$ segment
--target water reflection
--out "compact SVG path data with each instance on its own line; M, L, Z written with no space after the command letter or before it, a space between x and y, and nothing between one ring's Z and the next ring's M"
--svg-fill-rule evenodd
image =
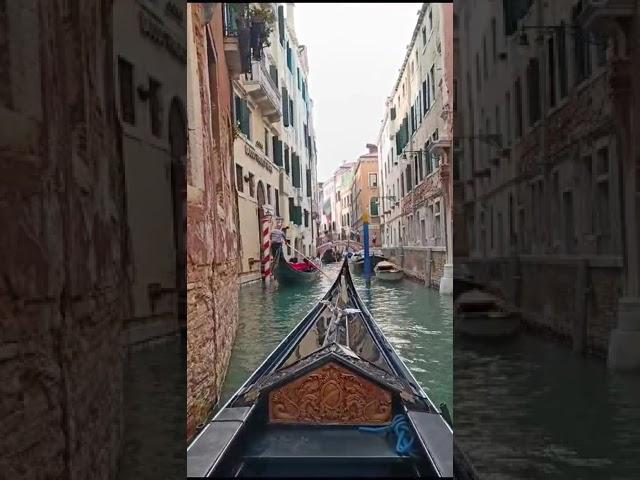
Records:
M383 332L424 389L435 403L446 402L452 411L452 306L450 297L442 297L435 291L407 280L397 283L384 283L372 278L368 287L363 276L355 274L353 278L357 291ZM222 394L222 402L225 402L277 345L325 294L338 274L341 264L332 264L323 268L328 277L323 275L316 284L298 288L277 288L277 285L264 287L258 283L241 288L239 297L240 317L236 340Z
M483 478L500 479L523 478L640 479L638 464L638 446L640 442L640 378L610 374L602 361L573 355L566 347L539 338L523 335L512 342L489 345L456 338L454 361L455 368L456 436Z

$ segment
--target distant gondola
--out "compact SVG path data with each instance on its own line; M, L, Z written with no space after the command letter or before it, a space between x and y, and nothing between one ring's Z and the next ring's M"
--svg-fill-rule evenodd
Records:
M257 369L191 443L187 449L187 477L363 477L447 478L453 476L453 431L446 419L446 411L439 411L425 393L384 336L356 292L345 259L338 277L327 293Z
M323 254L321 258L322 263L324 264L328 264L337 262L339 258L338 257L333 249L327 249Z
M285 258L281 249L275 255L275 259L273 271L274 276L280 285L291 285L302 284L318 280L320 276L320 272L318 269L308 272L297 270L290 265Z

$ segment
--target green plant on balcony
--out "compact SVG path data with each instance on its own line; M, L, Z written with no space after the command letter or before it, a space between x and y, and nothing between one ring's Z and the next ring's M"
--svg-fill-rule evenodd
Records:
M251 26L252 46L254 59L258 60L260 59L263 48L271 46L270 38L275 22L275 16L272 9L269 7L262 7L252 6L249 11L249 15L251 19Z

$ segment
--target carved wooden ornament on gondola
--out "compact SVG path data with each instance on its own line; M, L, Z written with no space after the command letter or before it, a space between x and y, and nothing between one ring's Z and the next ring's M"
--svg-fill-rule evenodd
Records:
M392 405L392 393L335 362L329 362L269 392L268 406L270 423L304 424L375 425L387 424L391 421Z

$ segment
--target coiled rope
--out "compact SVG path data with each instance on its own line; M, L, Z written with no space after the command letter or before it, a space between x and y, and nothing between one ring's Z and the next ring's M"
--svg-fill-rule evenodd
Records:
M394 432L397 438L395 448L396 452L400 455L407 455L411 453L412 448L415 438L411 427L403 414L397 414L390 425L379 427L359 427L360 431L377 433L382 432L387 433Z

